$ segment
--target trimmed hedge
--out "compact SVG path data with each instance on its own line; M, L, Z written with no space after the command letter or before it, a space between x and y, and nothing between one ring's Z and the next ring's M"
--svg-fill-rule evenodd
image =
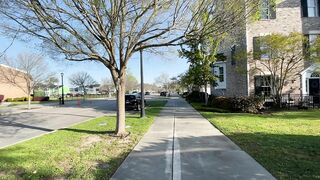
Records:
M7 97L6 102L21 102L26 101L29 99L26 97L20 97L16 98L8 98Z
M240 112L253 113L257 113L263 109L265 107L263 106L264 102L263 99L259 97L251 97L253 96L245 97L219 97L211 96L209 99L209 104L207 105L214 107L229 110L233 112Z
M40 97L33 97L33 101L49 101L49 97L47 96L44 96Z
M264 110L264 100L260 97L256 97L250 96L248 97L242 97L232 98L233 110L234 111L239 112L256 113L260 112L263 108Z

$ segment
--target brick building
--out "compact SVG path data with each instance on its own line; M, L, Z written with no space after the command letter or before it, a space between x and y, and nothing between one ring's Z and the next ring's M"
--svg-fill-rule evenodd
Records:
M247 21L239 24L236 31L230 34L230 36L222 42L218 52L226 57L226 61L219 61L214 64L213 73L215 73L219 78L217 86L212 88L212 94L220 96L241 96L256 95L262 91L271 91L267 84L263 83L262 75L250 71L253 66L250 62L248 56L236 61L233 55L241 51L252 52L254 48L254 40L259 37L274 33L288 34L291 32L299 32L307 36L311 42L320 34L320 0L282 0L277 2L276 7L272 7L270 2L267 0L262 0L260 20L254 21ZM300 67L299 72L293 79L289 79L284 88L283 93L288 93L304 95L320 95L320 79L318 71L319 65L315 64L309 64L303 62ZM258 63L263 60L257 60Z
M11 98L23 97L27 97L28 96L26 92L27 92L27 88L25 79L18 75L25 72L22 71L17 69L15 69L5 65L0 64L0 95L4 95L4 99ZM14 78L15 81L18 86L11 83L4 77L4 73L7 73L6 77ZM7 76L9 72L10 76Z

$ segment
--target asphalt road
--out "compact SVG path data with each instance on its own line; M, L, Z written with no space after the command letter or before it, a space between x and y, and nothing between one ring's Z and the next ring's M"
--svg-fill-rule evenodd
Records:
M51 103L40 105L32 105L32 110L26 110L26 106L20 106L13 108L0 108L0 148L2 148L28 139L62 128L68 127L74 124L82 122L89 119L101 116L107 114L116 114L116 101L114 100L96 99L98 100L74 101L67 101L64 106L60 106L55 103Z

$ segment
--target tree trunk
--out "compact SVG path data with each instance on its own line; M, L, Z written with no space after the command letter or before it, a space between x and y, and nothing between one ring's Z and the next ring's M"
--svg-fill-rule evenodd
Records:
M207 107L208 103L208 97L207 88L207 84L205 84L205 104Z
M32 109L31 108L31 96L29 92L28 94L28 110Z
M116 131L116 135L121 136L122 136L126 135L125 124L125 88L125 77L122 77L120 80L117 90L117 118Z

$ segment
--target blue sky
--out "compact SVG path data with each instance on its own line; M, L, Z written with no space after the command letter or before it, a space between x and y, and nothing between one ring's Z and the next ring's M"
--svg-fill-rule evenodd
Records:
M165 73L170 76L176 76L186 71L188 67L186 60L179 58L177 53L176 48L170 48L170 51L164 51L161 55L145 52L144 53L144 67L145 71L144 73L145 83L153 83L155 78L159 76L160 74ZM49 67L49 70L57 74L57 77L60 77L60 72L64 72L65 76L65 81L70 87L70 85L67 79L72 74L79 71L85 71L89 73L98 83L105 77L110 77L110 73L101 63L95 62L74 62L50 59L49 57L45 57ZM40 53L35 49L37 49L34 44L22 42L16 40L6 53L10 57L15 57L17 54L26 52L31 53ZM129 62L128 67L129 70L139 81L140 77L140 64L139 53L133 55ZM10 44L11 40L6 38L0 37L0 53Z

